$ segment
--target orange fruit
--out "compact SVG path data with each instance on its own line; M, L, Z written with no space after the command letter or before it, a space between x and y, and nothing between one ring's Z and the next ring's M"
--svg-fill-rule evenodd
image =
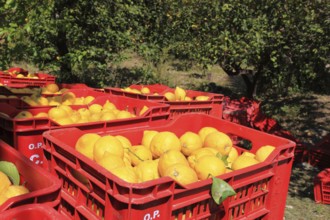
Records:
M129 152L129 157L130 155L132 165L135 166L142 162L142 161L151 160L152 160L152 154L150 150L146 147L142 145L135 145L131 147L128 152Z
M178 164L174 164L167 168L164 174L164 176L168 176L172 178L177 182L182 185L187 185L198 181L198 178L196 172L190 167L180 163Z
M97 113L92 113L89 117L89 121L92 122L96 122L101 120L102 114L101 112Z
M270 145L266 145L261 147L256 151L255 158L255 159L259 161L260 162L262 162L267 159L267 158L273 151L274 149L275 151L275 147Z
M155 135L159 133L158 131L152 130L145 130L143 131L143 135L142 139L141 144L149 148L150 148L150 144L152 139Z
M48 106L49 105L48 100L47 98L40 96L41 97L37 97L36 100L37 103L42 106Z
M232 167L230 167L234 170L237 170L254 165L259 163L259 161L249 156L241 155L232 163Z
M180 151L181 149L181 143L179 139L173 132L168 131L164 131L156 134L152 139L150 143L150 148L154 158L158 158L165 152L169 150L176 150Z
M28 193L29 193L29 191L25 186L21 185L10 185L1 195L0 204L6 201L6 200L16 196L22 195Z
M194 99L197 101L205 101L209 100L210 97L201 95L202 96L198 96Z
M185 132L180 138L181 145L181 149L182 153L186 156L190 156L191 153L196 150L202 148L203 142L202 144L202 140L199 135L193 132L187 131L189 132Z
M123 158L119 157L108 152L106 152L100 160L96 161L97 163L109 171L111 171L120 167L126 166L125 165Z
M212 177L218 176L225 173L226 171L226 167L223 161L217 157L215 156L211 156L207 155L200 158L196 161L195 166L194 168L197 174L199 180L204 180L209 178Z
M204 143L204 147L207 147L214 148L222 154L220 155L228 155L233 145L232 141L228 135L222 132L218 131L210 133L205 137Z
M93 133L85 133L87 134L83 134L77 141L75 145L75 149L82 154L91 159L94 159L94 155L93 153L94 149L94 145L97 140L101 138L102 137L97 134Z
M94 160L97 162L102 159L105 153L106 152L107 152L116 156L120 158L123 158L124 156L124 150L123 146L119 140L115 137L111 135L105 135L98 139L94 144L93 154L94 156Z
M170 166L174 164L179 164L177 163L183 164L187 166L189 166L189 164L186 158L180 151L176 150L169 150L165 152L159 157L158 168L158 170L161 176L164 176L166 169Z
M160 178L160 176L158 170L158 160L145 160L138 164L135 168L135 173L137 174L139 181L139 182L143 182Z
M77 105L84 105L84 97L76 97L74 103L72 104Z
M204 143L205 137L209 134L215 131L219 131L215 128L213 127L204 126L206 127L202 127L199 131L198 133L201 138L203 143Z
M78 109L79 114L80 112L81 117L88 117L86 118L90 117L91 113L87 108L82 108Z

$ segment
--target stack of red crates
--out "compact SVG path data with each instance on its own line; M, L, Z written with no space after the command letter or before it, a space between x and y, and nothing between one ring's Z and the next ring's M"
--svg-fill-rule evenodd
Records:
M314 179L314 198L317 203L328 204L330 204L330 168L327 168L320 172Z

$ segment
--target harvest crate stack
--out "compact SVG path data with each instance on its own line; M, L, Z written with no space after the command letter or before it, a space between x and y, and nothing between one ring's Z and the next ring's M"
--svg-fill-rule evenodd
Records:
M162 219L283 219L284 211L295 147L295 143L289 140L227 121L222 119L224 95L184 89L179 87L173 88L160 84L146 85L134 85L124 88L109 87L102 89L91 88L84 84L55 84L55 77L40 73L31 74L21 68L14 68L0 73L0 110L0 160L13 161L20 172L20 183L25 183L30 192L25 195L10 199L0 206L0 219L22 219L26 217L48 219L154 219ZM75 149L76 142L85 134L95 134L101 137L109 135L125 137L133 146L142 145L141 141L145 131L170 132L179 137L188 132L198 133L203 127L211 127L228 136L237 154L254 155L265 146L271 145L273 149L266 159L255 164L238 170L230 170L215 176L231 186L236 193L219 204L213 197L214 178L203 179L187 184L166 176L146 181L132 183L120 178L96 162ZM114 118L90 121L86 120L71 122L54 117L51 110L61 108L76 112L82 109L102 111L105 105L116 107L118 111L127 111L131 117ZM227 161L229 157L222 157L217 154L218 160Z

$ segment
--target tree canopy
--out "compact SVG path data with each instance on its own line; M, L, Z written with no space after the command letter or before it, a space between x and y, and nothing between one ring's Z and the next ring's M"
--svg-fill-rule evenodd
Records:
M310 91L329 92L330 75L329 71L330 5L327 0L292 0L284 1L272 0L264 2L248 0L226 0L222 1L204 0L177 1L173 0L154 1L136 0L97 0L93 1L77 0L70 1L58 0L39 1L35 0L0 0L0 13L3 17L0 21L0 69L8 68L13 61L25 61L34 64L40 68L58 75L63 81L95 81L102 85L113 79L111 69L112 65L123 58L120 53L127 49L132 49L157 65L164 53L173 56L177 59L197 62L206 68L219 63L228 75L242 75L247 87L247 95L252 96L261 93L285 93L291 91Z

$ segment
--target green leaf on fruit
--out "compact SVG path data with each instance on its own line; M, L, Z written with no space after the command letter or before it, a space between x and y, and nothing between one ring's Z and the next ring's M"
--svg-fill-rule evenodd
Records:
M212 177L213 183L212 181L211 192L212 197L216 204L220 204L226 199L231 196L236 195L236 193L232 187L225 181L218 178Z
M20 176L17 167L13 163L6 161L0 161L0 171L7 175L11 181L14 185L19 185L20 181Z
M216 154L216 155L219 159L223 161L226 167L228 164L228 160L227 162L228 155L222 155L219 153Z

